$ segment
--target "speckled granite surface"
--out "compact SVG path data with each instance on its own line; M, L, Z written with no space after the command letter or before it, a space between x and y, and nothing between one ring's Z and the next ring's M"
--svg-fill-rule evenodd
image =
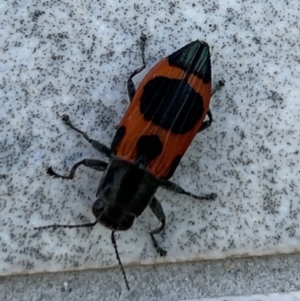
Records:
M0 25L0 102L1 144L0 173L0 271L2 275L105 267L117 265L108 230L99 225L92 230L82 229L69 229L38 232L33 227L55 223L79 223L93 221L91 208L101 174L82 167L72 182L47 177L45 170L50 165L61 173L67 173L74 163L84 158L102 158L79 135L67 129L58 116L67 113L79 127L107 145L111 142L115 128L127 106L126 81L128 76L141 62L137 41L142 30L148 37L146 53L147 70L157 61L192 40L199 39L207 41L211 47L214 83L224 77L227 86L212 98L211 107L215 121L211 128L198 136L190 147L172 179L191 192L216 192L219 198L214 202L201 202L159 189L157 196L162 202L167 218L167 224L163 235L157 237L162 246L168 249L168 256L163 259L157 255L147 233L157 225L156 219L148 209L129 231L116 235L119 251L124 264L146 264L223 258L233 256L291 253L299 250L300 226L299 169L300 106L298 101L300 90L299 24L298 19L300 7L299 2L247 1L207 2L200 4L192 1L176 2L145 1L141 4L121 4L117 1L84 1L70 2L13 1L0 3L2 18ZM135 79L137 85L145 73Z

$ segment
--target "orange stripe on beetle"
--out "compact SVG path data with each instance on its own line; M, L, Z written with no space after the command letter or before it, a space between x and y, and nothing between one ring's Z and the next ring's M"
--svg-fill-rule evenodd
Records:
M112 145L112 150L117 158L134 163L138 162L141 165L158 179L167 179L171 177L185 152L200 128L209 108L211 92L211 68L209 47L206 42L194 41L165 58L150 70L139 86L129 107L120 123Z

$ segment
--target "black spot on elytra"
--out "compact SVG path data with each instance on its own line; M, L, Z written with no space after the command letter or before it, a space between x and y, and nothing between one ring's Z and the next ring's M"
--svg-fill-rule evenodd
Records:
M210 58L209 47L207 43L198 41L195 41L191 43L178 50L172 54L168 56L169 65L178 67L187 72L196 76L202 80L204 84L211 82L211 65Z
M116 148L119 143L122 139L123 138L126 131L126 127L124 126L122 126L118 128L115 135L113 140L111 144L111 149L112 153L115 153Z
M147 136L141 136L138 141L137 144L137 162L141 163L142 165L146 165L151 161L161 154L163 147L162 143L157 135L149 135Z
M145 119L149 120L158 126L177 134L183 134L192 129L204 113L203 104L203 100L201 96L193 90L193 88L184 80L171 79L164 77L156 77L145 85L143 93L140 102L140 110Z

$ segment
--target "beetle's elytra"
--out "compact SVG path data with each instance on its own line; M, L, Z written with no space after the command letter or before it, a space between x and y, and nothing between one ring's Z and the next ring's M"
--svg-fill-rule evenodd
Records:
M65 179L73 179L76 170L81 164L103 172L92 209L97 221L83 225L53 225L38 228L59 227L74 227L93 226L98 222L112 230L112 240L115 246L114 231L130 229L136 217L138 217L148 205L160 222L160 226L150 232L154 246L161 256L165 256L167 252L158 245L154 235L161 232L165 225L165 216L161 204L155 196L155 192L159 186L178 193L202 200L212 200L216 198L215 193L196 195L188 192L176 184L168 180L174 173L182 157L196 134L210 126L212 122L212 115L209 109L211 93L211 68L209 48L207 43L197 40L188 44L162 60L150 70L136 91L133 83L132 78L146 67L144 56L145 36L141 36L141 44L143 65L132 73L128 79L127 86L130 103L129 107L119 125L110 147L94 140L73 125L66 114L62 118L65 124L82 135L93 147L109 159L108 163L100 160L84 159L75 164L68 175L64 176L57 173L49 166L48 175ZM124 273L126 284L129 290L128 282ZM118 260L121 266L121 262L117 253ZM207 115L209 120L204 121Z

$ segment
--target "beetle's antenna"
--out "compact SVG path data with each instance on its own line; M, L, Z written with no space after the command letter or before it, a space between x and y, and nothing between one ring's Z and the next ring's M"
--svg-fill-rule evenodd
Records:
M95 222L83 224L77 225L67 225L55 224L44 226L38 227L34 227L34 229L40 229L55 228L53 229L60 228L72 228L89 227L93 227L97 224L98 220L95 221Z
M117 259L121 269L123 276L125 282L128 290L130 290L129 284L127 279L125 271L120 258L117 248L117 246L115 238L115 231L112 231L111 238L112 243L114 247Z

